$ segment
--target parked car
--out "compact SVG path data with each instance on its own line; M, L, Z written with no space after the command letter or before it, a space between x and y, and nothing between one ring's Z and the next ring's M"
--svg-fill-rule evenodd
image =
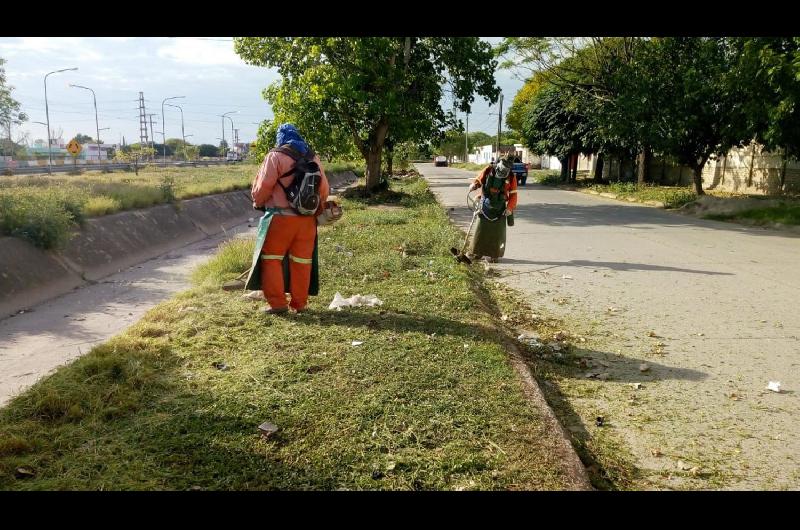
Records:
M441 155L434 157L434 163L436 167L447 167L448 165L447 158L444 156Z
M528 176L529 165L521 162L520 158L515 158L512 167L512 171L515 175L517 179L518 185L526 185L527 176Z

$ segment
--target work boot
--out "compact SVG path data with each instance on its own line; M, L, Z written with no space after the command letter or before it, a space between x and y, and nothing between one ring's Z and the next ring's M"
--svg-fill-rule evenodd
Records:
M268 314L285 314L289 311L288 307L283 307L275 308L269 307L265 307L261 309L263 310L262 311Z

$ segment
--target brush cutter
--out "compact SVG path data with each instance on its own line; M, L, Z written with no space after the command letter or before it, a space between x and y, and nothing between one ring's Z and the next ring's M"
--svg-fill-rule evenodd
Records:
M471 197L469 193L473 190L468 190L467 195L467 204L469 209L473 210L473 214L472 219L465 237L464 243L460 252L456 247L451 247L450 251L455 257L458 262L470 265L472 264L472 260L464 253L466 249L472 229L476 219L480 212L480 203Z

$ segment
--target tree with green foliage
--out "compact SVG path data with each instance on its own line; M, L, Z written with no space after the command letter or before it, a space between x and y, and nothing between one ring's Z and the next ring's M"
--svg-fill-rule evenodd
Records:
M536 94L548 83L548 77L543 73L537 72L530 78L525 83L515 96L511 105L506 115L506 124L513 132L522 133L522 126L526 109L531 103Z
M115 162L131 164L137 176L138 174L138 169L144 162L155 154L155 150L151 147L137 143L138 144L131 144L117 151L114 155L114 160Z
M494 137L482 131L475 131L468 134L468 144L471 153L476 147L482 146L489 145L494 143Z
M437 153L447 157L448 162L452 162L454 157L463 157L466 141L464 129L455 128L445 131L443 139L438 142L437 147Z
M468 112L476 94L494 103L500 92L493 79L496 62L492 58L491 46L478 38L414 37L245 37L233 39L235 51L249 64L277 68L283 79L269 87L264 94L275 112L276 120L294 122L314 147L328 134L340 139L348 135L366 162L366 185L373 190L381 181L381 164L384 145L390 134L396 145L409 140L419 143L437 139L450 120L441 106L444 86L450 86L455 107L462 112Z
M587 103L586 99L575 99L567 92L553 85L547 85L538 92L530 103L522 123L522 131L526 145L535 153L541 155L549 154L555 156L562 162L562 179L569 180L567 169L567 161L573 154L597 152L599 143L596 133L596 126L591 114L591 108L583 107L578 103Z
M201 157L219 157L219 149L217 146L210 144L202 144L198 146L198 155Z
M95 143L95 141L91 136L85 135L81 133L79 133L72 139L83 145L84 145L88 143Z
M678 162L691 168L696 194L703 195L702 170L711 156L724 154L734 147L744 145L754 139L753 130L748 123L744 104L748 98L746 80L742 79L738 68L739 56L732 38L667 37L650 39L639 51L636 62L630 71L637 81L633 89L636 96L628 99L634 116L648 116L649 120L634 120L648 128L650 141L657 152L674 156Z
M797 159L800 154L800 37L758 37L734 39L733 45L738 53L737 76L742 86L747 87L748 96L745 103L744 113L755 138L769 150L782 150L786 159ZM785 175L786 161L781 174L781 190L785 183Z
M28 119L26 114L20 111L20 104L12 97L13 87L6 84L6 77L4 65L6 61L0 57L0 126L2 129L0 136L5 138L3 145L3 154L7 156L12 156L17 149L15 142L13 142L11 131L12 125L19 125Z

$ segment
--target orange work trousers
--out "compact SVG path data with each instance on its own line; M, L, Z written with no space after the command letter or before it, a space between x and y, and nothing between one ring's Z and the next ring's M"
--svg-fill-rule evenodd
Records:
M312 265L313 250L316 233L316 218L312 216L294 216L274 215L270 224L261 255L261 282L263 293L270 306L275 309L288 307L284 290L283 261L285 255L289 252L291 307L296 310L302 309L307 305Z

